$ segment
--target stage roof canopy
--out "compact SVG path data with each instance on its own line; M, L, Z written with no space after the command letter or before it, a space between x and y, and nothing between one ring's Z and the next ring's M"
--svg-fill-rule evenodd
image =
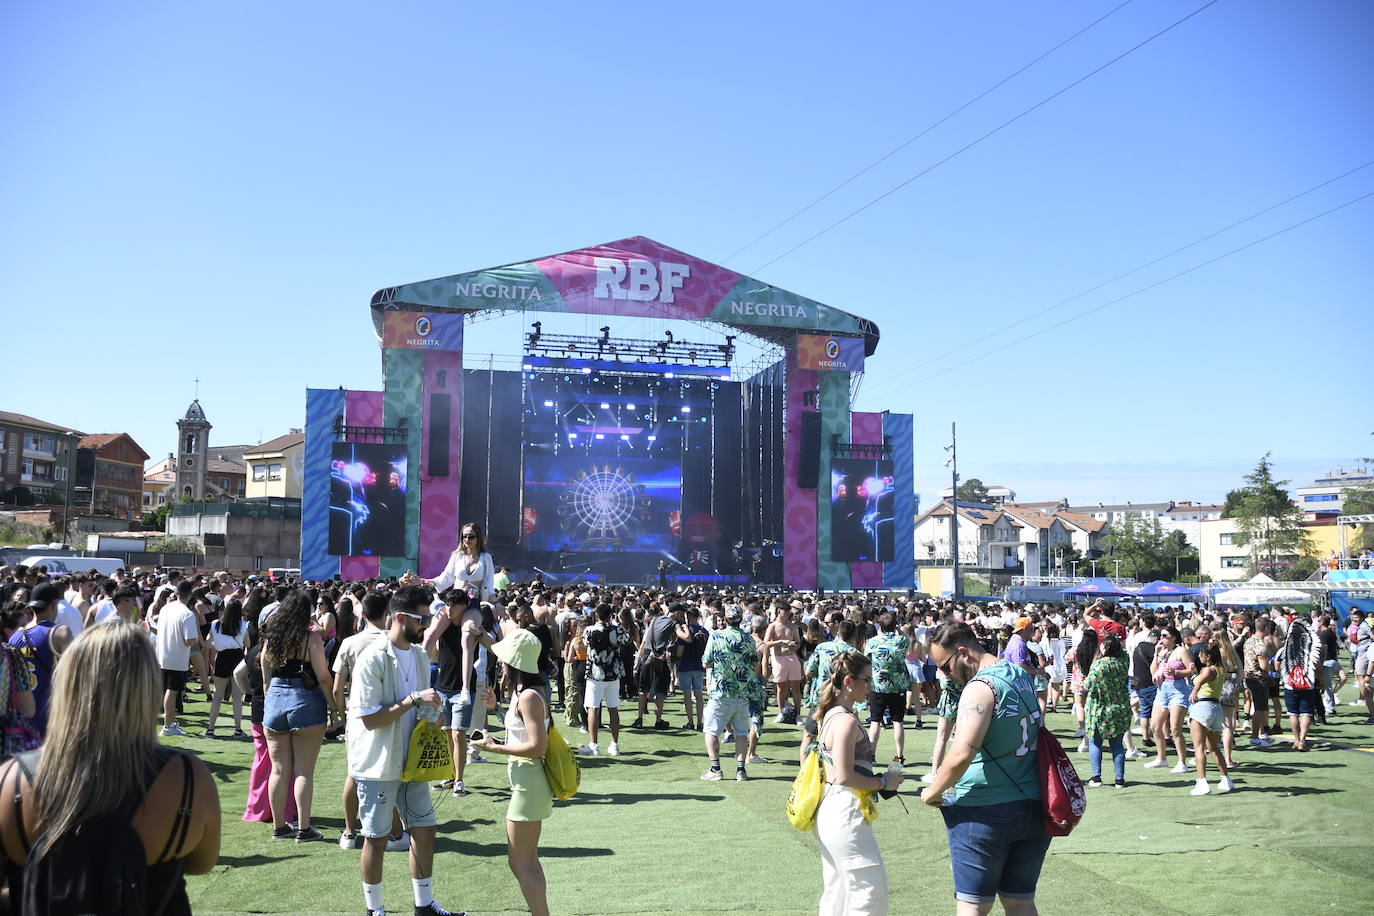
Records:
M791 346L799 332L864 338L867 356L875 352L880 331L873 322L743 275L643 237L632 237L601 245L487 269L385 288L374 294L371 304L379 333L385 311L417 309L461 313L489 310L567 313L715 322L777 344Z

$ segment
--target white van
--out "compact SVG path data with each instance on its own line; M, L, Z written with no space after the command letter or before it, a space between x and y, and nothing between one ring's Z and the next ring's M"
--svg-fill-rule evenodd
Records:
M14 562L31 568L39 566L46 567L51 575L69 575L86 572L93 569L105 576L111 576L117 570L125 567L125 561L120 558L64 556L60 557L35 555L25 557Z

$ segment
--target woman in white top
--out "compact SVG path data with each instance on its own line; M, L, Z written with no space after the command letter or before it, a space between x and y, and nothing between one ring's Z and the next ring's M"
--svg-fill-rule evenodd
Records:
M243 605L238 599L229 599L220 618L210 623L209 642L213 650L213 662L214 690L205 737L216 737L215 726L222 701L227 692L231 694L234 723L234 731L230 737L246 738L241 726L241 718L243 699L242 689L233 677L234 670L244 658L249 623L243 619Z
M461 528L459 544L442 573L433 580L419 579L421 583L432 586L440 594L455 585L466 590L469 598L467 610L463 612L459 625L471 620L480 624L480 604L491 597L495 574L492 557L486 550L482 529L475 523L468 523ZM471 702L471 695L467 687L471 680L476 657L476 639L464 629L462 633L461 689L458 702L465 704ZM434 628L432 637L436 639L450 623L448 615L441 615Z

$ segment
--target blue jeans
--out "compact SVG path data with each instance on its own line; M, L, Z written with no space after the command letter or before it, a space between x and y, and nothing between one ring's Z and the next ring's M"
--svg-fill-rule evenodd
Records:
M956 900L972 903L990 903L999 896L1016 899L1033 899L1042 865L1052 839L1044 833L1043 807L1040 798L986 806L951 805L940 809L945 820Z
M1111 751L1116 782L1124 782L1125 762L1125 754L1123 736L1119 735L1107 739ZM1102 764L1102 746L1104 739L1100 734L1094 734L1090 736L1089 755L1090 766L1093 779L1101 780Z

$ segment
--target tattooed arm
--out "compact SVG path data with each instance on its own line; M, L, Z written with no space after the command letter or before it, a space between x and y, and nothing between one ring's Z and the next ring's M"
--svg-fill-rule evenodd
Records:
M954 732L940 767L935 773L931 783L922 791L922 799L927 805L940 806L942 794L962 777L981 747L995 710L995 693L989 685L979 680L966 685L961 697Z

